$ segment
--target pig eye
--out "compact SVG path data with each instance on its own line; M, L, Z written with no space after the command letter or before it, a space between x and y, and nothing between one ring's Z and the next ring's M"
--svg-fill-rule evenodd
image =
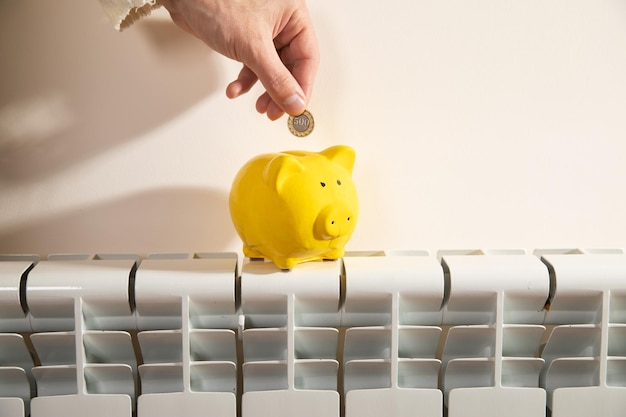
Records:
M323 187L327 186L326 185L326 183L324 182L320 182L320 185Z
M339 180L337 180L337 184L340 185L341 185L341 181Z

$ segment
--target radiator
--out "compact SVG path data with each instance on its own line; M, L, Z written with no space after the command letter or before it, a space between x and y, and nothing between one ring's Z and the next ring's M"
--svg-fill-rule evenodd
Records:
M342 260L304 263L289 271L278 270L270 262L239 258L235 253L164 254L147 256L107 255L1 256L0 261L0 417L138 416L143 417L203 416L220 417L367 417L372 416L479 417L626 417L626 255L620 250L571 250L501 251L480 250L427 252L350 252Z

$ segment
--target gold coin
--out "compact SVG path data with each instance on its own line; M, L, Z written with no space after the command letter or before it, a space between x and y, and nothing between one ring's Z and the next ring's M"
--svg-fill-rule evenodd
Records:
M312 115L307 109L301 115L297 116L289 116L288 121L288 128L292 134L298 137L304 137L309 135L313 131L314 127L314 120Z

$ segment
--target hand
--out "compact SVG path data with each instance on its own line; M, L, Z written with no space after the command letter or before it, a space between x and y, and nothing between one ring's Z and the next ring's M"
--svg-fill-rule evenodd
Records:
M249 91L258 79L266 90L256 101L257 112L266 113L271 121L280 118L285 112L295 116L304 111L310 99L319 62L319 49L305 0L161 0L160 2L169 12L173 21L182 28L202 40L210 47L221 54L242 63L243 67L237 78L227 86L226 95L230 98L235 98Z

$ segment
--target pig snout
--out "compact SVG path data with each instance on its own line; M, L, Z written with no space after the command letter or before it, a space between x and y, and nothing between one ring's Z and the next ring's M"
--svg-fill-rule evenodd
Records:
M314 230L315 238L321 240L331 240L350 233L354 228L354 216L352 210L345 206L336 205L338 206L328 206L321 210L315 221Z

